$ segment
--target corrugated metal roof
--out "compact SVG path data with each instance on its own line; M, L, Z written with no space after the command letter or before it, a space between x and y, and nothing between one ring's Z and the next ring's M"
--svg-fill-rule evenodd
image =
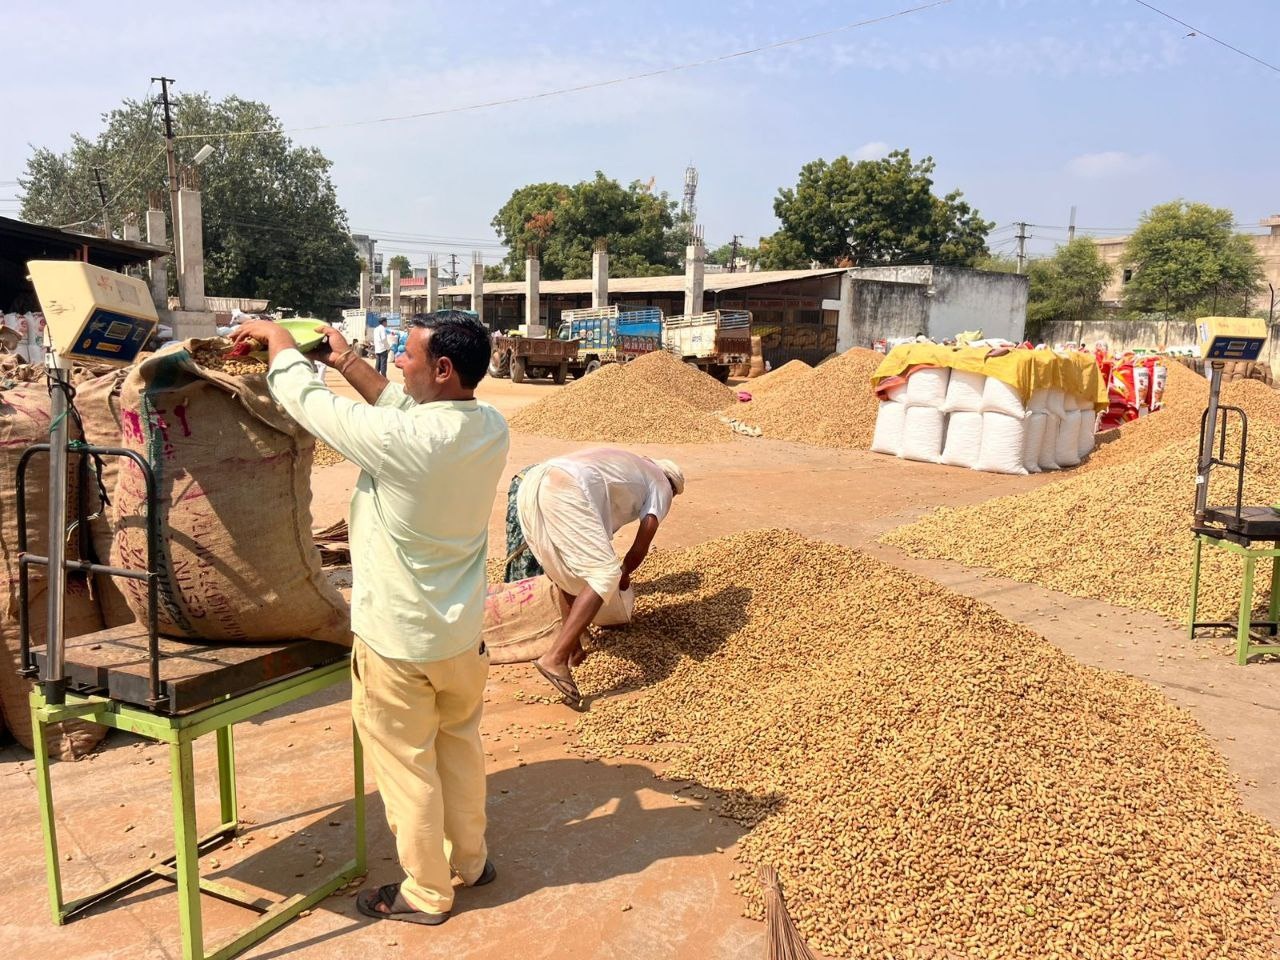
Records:
M729 273L708 273L704 279L704 290L710 293L833 275L845 272L844 267L812 270L764 271ZM684 274L655 277L610 277L609 292L619 294L653 294L668 293L683 294L685 281ZM571 280L545 280L540 283L539 290L541 296L579 294L589 294L592 290L592 279L584 278ZM526 285L522 282L491 282L484 284L485 295L523 295ZM471 290L469 283L442 287L438 293L447 296L470 296Z

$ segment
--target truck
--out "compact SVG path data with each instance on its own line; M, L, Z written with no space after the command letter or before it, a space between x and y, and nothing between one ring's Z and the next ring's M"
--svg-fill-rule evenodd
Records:
M564 311L557 336L564 341L573 341L579 344L577 355L570 365L570 372L577 378L593 372L606 363L625 362L662 348L663 315L660 309L651 307L631 307L614 305L609 307Z
M742 310L716 310L693 315L669 317L663 325L663 346L678 357L723 382L727 381L731 366L751 362L751 312Z
M526 379L550 377L558 385L565 383L571 365L579 354L579 344L577 340L543 337L529 337L518 333L514 335L494 334L489 371L493 377L509 377L515 383L523 383Z

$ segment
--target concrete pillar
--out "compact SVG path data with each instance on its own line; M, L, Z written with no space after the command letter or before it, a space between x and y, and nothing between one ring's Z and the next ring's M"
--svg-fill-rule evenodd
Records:
M439 309L439 272L437 266L433 265L428 268L428 273L426 281L427 299L427 313L433 313Z
M153 301L158 309L167 310L168 302L168 257L163 256L153 259L150 263L150 284ZM146 216L146 230L147 242L156 246L167 247L166 220L163 209L148 209Z
M525 320L528 336L533 337L541 337L546 335L546 328L541 321L540 298L540 261L536 258L527 258L525 262Z
M609 306L608 289L608 255L606 250L598 249L593 252L592 265L592 308L597 309Z
M484 268L482 259L478 253L473 258L471 274L471 303L470 308L477 316L480 321L484 324L484 307L483 302L484 280Z
M200 312L206 309L205 300L201 202L200 191L183 187L178 190L178 223L177 233L179 245L178 260L180 265L179 284L179 294L182 310Z
M854 341L855 334L854 321L854 280L850 272L846 272L840 276L840 304L838 312L836 349L837 353L842 353L857 345Z
M371 294L370 275L367 270L361 272L360 279L359 295L360 303L360 309L369 311L371 303Z
M389 273L390 305L390 312L397 315L400 311L401 303L401 296L400 277L398 269L392 268Z
M124 221L122 227L122 236L125 241L140 241L141 237L140 229L135 214L130 214Z
M686 253L684 316L692 316L703 312L704 290L704 262L706 251L701 242L696 242L687 246Z

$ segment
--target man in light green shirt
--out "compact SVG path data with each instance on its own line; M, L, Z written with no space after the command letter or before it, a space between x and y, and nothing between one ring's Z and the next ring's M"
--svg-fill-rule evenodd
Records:
M306 429L362 468L351 500L349 525L352 553L353 715L371 760L406 879L359 894L357 907L368 916L432 925L446 921L453 903L452 872L470 886L489 882L496 876L485 846L485 772L479 727L488 662L481 640L486 583L485 566L488 520L509 445L506 421L493 407L475 400L474 391L489 362L489 332L474 318L460 312L445 311L412 321L405 352L395 363L404 374L404 388L392 383L355 355L339 332L323 326L326 343L312 356L337 369L365 402L339 397L318 381L287 330L270 322L243 323L235 338L262 341L269 352L268 383L273 397Z

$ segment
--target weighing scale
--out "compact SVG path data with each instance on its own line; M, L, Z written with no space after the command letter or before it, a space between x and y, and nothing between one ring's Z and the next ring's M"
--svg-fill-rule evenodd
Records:
M1280 510L1272 506L1245 505L1243 501L1249 421L1243 408L1220 404L1222 375L1226 361L1257 361L1268 336L1265 322L1258 318L1208 317L1196 322L1201 354L1210 364L1209 403L1201 418L1193 529L1195 545L1188 635L1194 639L1200 630L1236 629L1237 659L1242 666L1253 656L1266 653L1280 655L1280 526ZM1237 621L1196 621L1202 553L1205 546L1240 555L1245 563L1239 611ZM1268 620L1254 620L1252 615L1256 561L1270 559L1272 567ZM1214 507L1208 504L1210 475L1216 465L1236 472L1235 503ZM1234 460L1227 459L1227 431L1233 417L1239 420L1239 447ZM1270 547L1254 546L1269 541Z
M17 481L21 673L37 682L31 696L35 757L52 919L60 925L157 879L177 884L184 960L228 960L365 872L363 753L353 726L355 857L307 892L275 900L199 875L199 857L230 842L239 832L232 725L347 680L349 650L338 645L308 640L270 644L221 646L159 636L156 611L162 538L159 523L157 472L142 454L122 448L93 446L69 438L67 417L75 419L74 390L62 365L69 361L125 366L135 361L158 322L148 286L141 280L77 261L31 261L27 267L44 312L51 401L50 443L32 445L20 458ZM169 744L175 853L75 900L64 899L45 733L47 725L76 717ZM139 469L146 488L147 570L124 569L67 556L68 456L77 455L82 479L101 456L124 457ZM63 605L68 571L136 579L148 584L147 622L112 628L65 641ZM221 823L212 833L197 837L192 743L207 732L216 735ZM49 522L47 558L27 552L26 470L40 454L49 459ZM201 893L256 911L259 919L206 952L201 909ZM47 639L42 649L32 648L29 627L29 567L47 567ZM92 556L84 498L80 498L76 518L81 558Z

